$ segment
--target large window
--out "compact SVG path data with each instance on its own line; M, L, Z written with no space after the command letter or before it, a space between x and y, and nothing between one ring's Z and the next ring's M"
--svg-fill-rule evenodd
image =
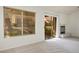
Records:
M16 36L21 35L25 35L34 34L35 32L35 13L33 12L24 11L11 8L8 8L4 7L4 36L7 37Z

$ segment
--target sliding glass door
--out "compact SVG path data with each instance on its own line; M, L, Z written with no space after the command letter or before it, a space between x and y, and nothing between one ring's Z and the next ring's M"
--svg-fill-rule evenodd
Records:
M35 34L35 13L33 12L24 11L16 9L4 7L4 37L8 37L15 36L24 35Z
M45 15L44 19L45 25L44 27L45 31L45 38L48 39L54 38L56 35L56 17L50 16Z

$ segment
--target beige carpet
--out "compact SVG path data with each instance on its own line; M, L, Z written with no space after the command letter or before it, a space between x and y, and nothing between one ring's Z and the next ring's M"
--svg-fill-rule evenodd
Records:
M65 39L61 38L63 39L57 38L53 39L52 39L41 42L29 45L19 47L7 50L3 51L0 51L2 53L64 53L75 52L79 52L79 39L69 38L63 38Z

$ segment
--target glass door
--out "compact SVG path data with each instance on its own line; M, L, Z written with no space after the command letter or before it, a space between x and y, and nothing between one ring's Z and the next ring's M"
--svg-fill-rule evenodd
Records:
M45 31L45 39L50 39L55 37L56 35L56 17L50 16L45 15L44 19L45 25L44 27Z

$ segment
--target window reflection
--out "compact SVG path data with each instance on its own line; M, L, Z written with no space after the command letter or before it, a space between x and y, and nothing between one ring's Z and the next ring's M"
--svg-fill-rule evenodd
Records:
M4 7L4 36L7 37L14 36L23 35L34 34L35 32L35 13L33 12L28 12L15 9L9 8Z

